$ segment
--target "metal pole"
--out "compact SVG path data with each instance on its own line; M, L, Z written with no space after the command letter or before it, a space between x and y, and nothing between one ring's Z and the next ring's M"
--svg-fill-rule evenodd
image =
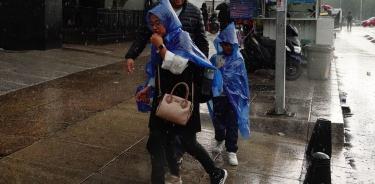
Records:
M362 16L363 4L363 0L360 0L360 21L362 21Z
M285 79L286 57L286 52L285 48L286 42L286 18L287 0L277 0L277 4L276 37L276 65L275 74L276 72L275 79L276 101L275 114L286 114L285 105Z
M216 12L215 11L215 0L213 0L212 3L212 13Z
M315 9L315 18L317 19L320 13L320 10L321 0L317 0L316 2Z
M262 15L265 16L265 3L267 3L263 0L261 2L262 11Z
M340 12L341 10L340 14L342 14L338 16L340 16L340 21L339 19L340 25L340 32L342 30L343 20L343 13L342 4L342 0L340 0L339 2L340 8Z

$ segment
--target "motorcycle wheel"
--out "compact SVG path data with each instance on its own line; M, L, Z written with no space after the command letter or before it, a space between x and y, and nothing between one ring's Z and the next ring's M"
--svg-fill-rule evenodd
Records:
M286 67L286 72L285 70L286 74L286 80L293 81L297 79L301 76L302 72L302 68L301 64L292 62L288 63Z

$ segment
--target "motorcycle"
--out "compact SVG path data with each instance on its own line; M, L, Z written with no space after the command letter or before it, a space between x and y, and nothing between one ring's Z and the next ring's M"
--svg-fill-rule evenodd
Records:
M244 38L244 49L241 49L241 52L244 58L246 67L249 73L250 72L260 69L275 69L275 62L276 60L275 55L276 45L276 41L271 39L255 35L254 31L252 31ZM289 24L287 25L286 34L286 80L295 80L299 78L302 73L302 67L303 57L301 51L301 45L300 41L298 37L299 34L297 28Z

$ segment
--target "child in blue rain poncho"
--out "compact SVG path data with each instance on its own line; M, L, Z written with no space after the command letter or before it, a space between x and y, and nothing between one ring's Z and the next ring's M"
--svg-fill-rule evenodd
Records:
M234 22L228 25L223 29L214 41L217 54L213 55L210 60L212 64L218 68L215 72L215 76L222 76L222 85L213 87L213 98L212 102L213 108L212 118L215 130L215 137L217 144L213 151L221 152L225 140L225 146L228 153L228 160L231 165L238 165L236 153L238 149L237 143L238 137L238 130L240 130L241 135L246 138L248 138L250 134L249 123L249 110L250 100L249 85L243 57L242 56L239 51L239 45L236 35Z
M144 96L149 92L150 88L155 87L151 113L149 123L150 132L147 144L147 148L151 156L152 171L151 176L151 183L156 184L164 184L165 180L164 176L165 172L164 167L165 160L167 160L170 172L174 177L176 183L181 183L181 179L174 149L175 137L179 136L183 146L189 154L190 154L200 162L210 177L211 183L224 183L227 176L226 170L216 167L206 150L197 142L196 133L201 130L201 126L199 112L199 101L197 93L201 79L199 78L205 69L211 69L215 70L215 67L209 62L201 51L195 46L190 38L189 34L181 29L181 24L170 4L168 0L162 0L160 4L151 9L147 15L147 22L153 33L150 39L152 44L151 59L147 67L146 71L149 77L149 87L145 88L136 94L136 98L141 101ZM155 115L156 110L159 102L159 97L166 93L170 93L174 85L180 82L186 82L189 86L191 95L189 95L188 100L192 101L193 107L192 115L185 126L174 124ZM176 88L174 95L185 97L185 89Z

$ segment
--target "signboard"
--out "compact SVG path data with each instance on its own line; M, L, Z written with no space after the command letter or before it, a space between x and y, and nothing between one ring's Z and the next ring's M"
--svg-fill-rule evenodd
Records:
M248 19L257 16L257 0L231 0L230 3L230 12L231 18L236 19Z

